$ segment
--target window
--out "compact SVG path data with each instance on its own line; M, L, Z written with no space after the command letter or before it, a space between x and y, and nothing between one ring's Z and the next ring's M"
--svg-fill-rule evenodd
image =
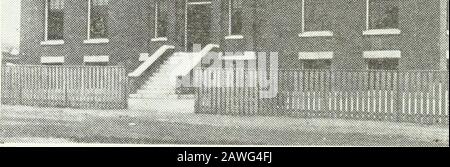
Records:
M110 58L110 57L106 55L107 56L103 55L105 56L84 56L84 61L85 65L90 66L104 66L108 65Z
M299 58L301 61L302 69L317 69L315 70L324 69L331 69L332 60L334 55L334 53L332 52L299 52Z
M374 51L367 51L363 52L363 56L367 62L367 66L370 71L367 72L368 76L368 82L367 82L369 90L381 90L381 88L388 90L393 90L395 87L395 80L393 79L386 80L385 74L390 76L386 78L393 78L395 73L391 72L385 72L399 69L399 61L401 57L402 52L399 50L376 50Z
M398 1L394 0L370 0L369 13L369 29L398 29L399 27L399 12Z
M315 60L302 60L302 69L315 70L331 69L331 63L332 63L330 59L319 59Z
M386 58L382 59L368 59L368 69L371 70L398 70L399 60L400 59L390 58Z
M400 10L399 5L399 0L366 0L366 30L365 35L390 34L399 34L400 32L399 27L400 29L399 23L400 25L399 14Z
M401 53L402 54L400 50L377 50L375 51L367 51L363 52L363 58L367 59L368 65L368 69L373 70L397 70L398 68L398 61L401 57Z
M302 86L303 85L308 85L308 86L301 88L305 91L310 91L319 90L329 86L331 85L327 84L328 80L324 79L329 77L322 76L320 77L316 75L320 71L322 72L327 71L332 68L332 64L333 52L301 52L299 53L299 57L301 64L302 74L300 78L301 82L303 82ZM328 76L330 75L325 74Z
M108 0L88 0L89 2L89 18L88 35L88 39L107 39L109 34L108 29Z
M108 62L85 62L85 66L108 66Z
M46 0L45 3L45 38L43 43L41 44L63 44L64 34L64 0Z
M329 4L328 6L326 5L333 1L329 0L302 0L302 32L301 36L305 37L310 36L333 36L333 34L330 30L332 29L332 16L329 10Z
M368 71L367 85L369 90L395 90L395 85L397 84L394 76L395 73L391 72L387 72L387 71L398 70L399 60L400 59L394 58L381 58L377 59L368 59L367 61L368 65L368 69L372 71Z
M227 38L242 38L243 22L243 1L241 0L229 0L229 12L228 10L229 16L229 24L228 33L229 37Z
M155 14L154 33L154 40L157 39L159 39L166 40L168 27L168 12L169 10L168 5L168 1L166 0L157 0L155 6Z

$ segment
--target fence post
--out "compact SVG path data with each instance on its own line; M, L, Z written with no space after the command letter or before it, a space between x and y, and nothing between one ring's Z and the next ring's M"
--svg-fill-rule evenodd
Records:
M123 74L122 74L124 77L124 82L126 83L122 85L124 85L124 89L122 90L123 94L124 98L123 96L124 109L128 108L128 104L127 100L129 95L128 91L129 93L129 79L127 75L127 71L125 67L122 67Z
M64 69L63 67L64 82L63 80L64 84L64 90L65 100L64 98L65 102L65 107L69 107L68 92L68 74L67 74L69 70L68 69L66 66Z
M400 120L402 108L402 101L401 90L400 85L401 87L400 80L400 76L401 78L400 71L397 70L395 73L396 75L396 85L397 89L396 92L395 107L394 107L396 111L396 121L399 122Z
M19 80L19 104L23 104L23 86L22 88L23 84L22 86L23 81L22 80L23 70L21 70L25 68L21 67L20 66L18 73L19 77L18 82ZM17 69L16 67L15 73L17 73ZM11 85L12 87L14 86L12 85Z

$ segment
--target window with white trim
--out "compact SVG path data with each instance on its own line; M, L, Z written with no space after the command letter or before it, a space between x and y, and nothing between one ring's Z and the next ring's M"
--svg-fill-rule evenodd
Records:
M168 5L168 1L166 0L156 0L155 3L154 18L155 16L154 23L154 38L165 38L167 37L168 23L168 12L169 10Z
M313 70L313 69L317 70L322 69L331 69L332 61L334 53L332 52L299 52L299 58L301 62L301 65L302 69L308 69Z
M399 60L401 58L401 54L402 54L400 50L377 50L373 51L367 51L363 52L363 56L367 61L369 70L398 70Z
M64 39L64 0L46 0L45 3L45 33L45 41L62 40Z
M88 39L107 39L109 34L108 27L108 21L109 13L108 15L109 10L108 5L109 0L88 0L89 2L89 14Z
M41 64L44 65L63 65L65 61L65 57L63 56L42 56L40 60Z
M387 76L391 77L389 78L393 78L394 73L384 72L387 71L392 71L399 70L399 58L375 58L371 59L366 59L369 71L367 74L368 74L367 82L368 90L395 90L396 81L393 79L390 79L386 80ZM385 75L380 75L383 74Z
M399 29L399 13L400 9L399 4L400 4L399 0L366 0L366 9L367 7L366 16L366 30L388 29Z
M329 10L326 9L330 8L326 5L333 1L331 0L302 0L302 33L309 32L331 32L332 26L332 21L333 19L331 14Z
M229 0L228 14L229 14L228 18L229 20L228 25L229 23L228 31L228 35L231 36L237 36L242 35L243 25L243 1L241 0Z

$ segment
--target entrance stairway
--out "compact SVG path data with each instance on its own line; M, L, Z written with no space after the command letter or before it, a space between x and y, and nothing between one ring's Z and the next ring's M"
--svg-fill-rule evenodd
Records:
M174 47L165 45L151 56L139 67L133 72L129 74L129 78L139 78L144 79L142 83L134 93L129 95L128 102L128 108L134 110L140 110L162 112L171 112L194 113L195 108L195 95L192 94L188 95L180 95L176 93L176 80L179 75L185 76L185 72L193 68L193 64L199 64L198 57L201 57L202 52L197 52L189 53L179 52L168 55L168 59L163 60L158 67L157 60L162 59L162 55L166 54L175 48ZM157 68L152 73L148 69ZM151 73L147 75L142 75L146 73Z

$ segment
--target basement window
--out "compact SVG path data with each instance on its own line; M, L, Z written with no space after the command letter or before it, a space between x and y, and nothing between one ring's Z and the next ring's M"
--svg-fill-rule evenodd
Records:
M85 43L105 43L109 42L108 38L109 34L108 27L108 19L109 15L108 12L109 10L108 5L108 1L110 0L87 0L89 1L88 20L88 40L85 41Z
M399 59L401 58L401 51L397 50L377 50L375 51L367 51L363 52L363 58L367 60L369 70L398 70Z
M310 91L317 90L324 87L323 86L327 83L324 83L323 77L319 78L315 75L319 71L324 71L328 70L332 68L332 64L333 52L301 52L299 53L299 57L301 64L302 74L303 74L300 79L303 84L301 85L310 85L306 87L301 88L306 91Z
M85 62L85 66L108 66L109 63L107 62Z
M399 63L399 59L393 58L382 58L378 59L367 59L368 66L369 72L368 70L368 75L367 82L368 90L395 90L396 86L396 80L393 79L395 73L391 72L388 71L391 71L398 70Z
M399 16L400 9L398 0L366 0L366 30L363 35L371 35L394 34L400 34L401 30L399 29L399 25L400 21Z
M243 26L243 1L241 0L229 0L228 14L228 25L229 23L228 32L228 37L227 35L226 39L241 39L243 38L242 34Z
M371 70L398 70L399 60L400 59L390 58L386 58L382 59L369 59L367 60L368 64L368 69Z
M318 70L331 69L331 64L332 64L331 60L327 59L318 59L316 60L301 60L302 62L302 69L313 70Z
M332 23L333 17L329 10L325 10L329 8L328 4L332 2L331 0L302 0L302 6L301 10L302 14L302 31L299 37L306 37L329 36L333 36L333 32L331 31L332 27Z
M86 66L107 66L109 63L110 57L107 55L103 55L105 56L84 56L83 60Z
M302 69L315 70L331 69L332 61L331 61L333 57L334 53L332 52L299 52L299 58L301 62Z
M43 45L56 45L63 44L64 42L64 0L46 0L45 3L45 37L44 42L40 43Z

